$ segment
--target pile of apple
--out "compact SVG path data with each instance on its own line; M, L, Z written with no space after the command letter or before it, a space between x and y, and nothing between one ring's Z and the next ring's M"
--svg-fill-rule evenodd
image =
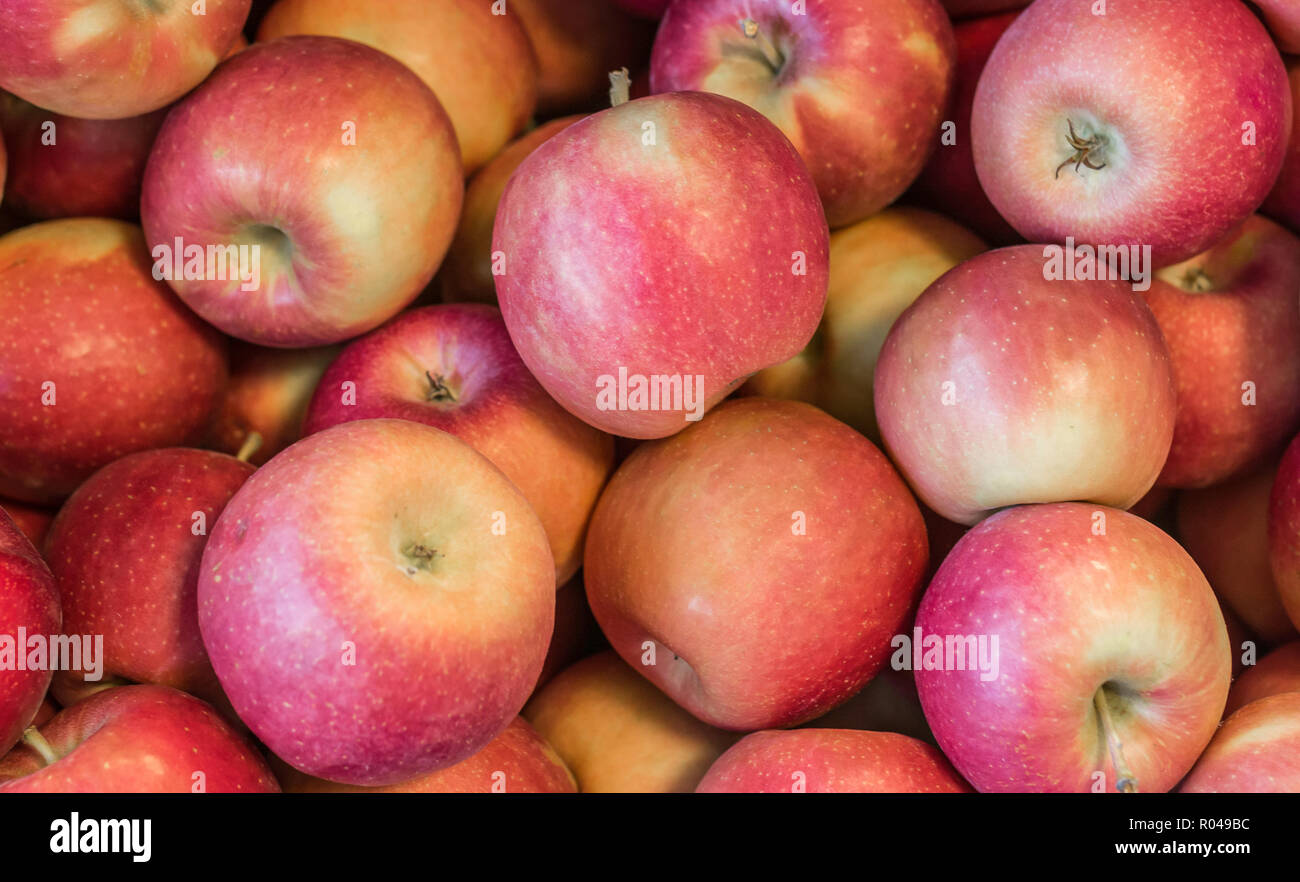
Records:
M1300 4L1292 0L251 0L23 0L0 10L0 695L0 791L1300 791L1300 197Z

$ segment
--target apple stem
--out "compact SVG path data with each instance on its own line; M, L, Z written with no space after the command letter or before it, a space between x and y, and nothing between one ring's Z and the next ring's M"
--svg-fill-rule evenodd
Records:
M630 93L631 81L628 68L624 68L609 72L610 88L609 92L611 107L617 107L630 101Z
M39 754L46 766L51 765L58 761L59 757L50 744L34 725L26 729L21 740Z
M1123 745L1113 724L1103 689L1097 690L1094 696L1094 702L1108 746L1111 759L1117 775L1116 789L1118 792L1137 793L1137 780L1129 768L1123 754Z
M1183 281L1183 287L1189 291L1201 293L1212 291L1214 287L1213 281L1209 275L1203 268L1198 267L1190 270L1185 274Z
M750 17L739 22L744 35L755 43L759 52L766 61L774 74L779 73L784 65L785 59L769 38L761 29L756 21Z
M437 375L433 375L430 371L426 371L426 377L430 384L430 391L427 400L445 402L456 403L457 399L453 391L447 384L445 379L441 374Z
M1084 139L1076 131L1071 120L1067 120L1068 128L1067 143L1075 152L1057 167L1054 177L1059 178L1060 171L1073 162L1077 174L1081 166L1094 170L1103 170L1107 164L1103 162L1099 164L1093 161L1092 155L1103 147L1106 140L1097 134Z
M245 439L236 456L237 460L247 463L262 445L263 441L261 434L255 431L251 431Z

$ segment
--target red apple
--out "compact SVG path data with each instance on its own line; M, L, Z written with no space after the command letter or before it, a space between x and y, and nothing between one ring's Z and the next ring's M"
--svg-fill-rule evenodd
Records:
M87 120L49 112L13 96L0 94L0 126L10 151L10 176L5 196L7 203L22 213L35 218L102 216L132 219L138 217L142 176L151 146L167 112L165 108L144 115L111 120Z
M1209 488L1185 491L1180 494L1177 506L1178 536L1223 602L1252 631L1269 645L1297 638L1296 629L1288 616L1270 567L1268 522L1269 502L1277 466L1271 465Z
M575 115L552 120L530 131L504 149L472 178L466 189L464 206L455 236L439 271L439 281L442 299L448 302L472 301L496 304L495 278L493 271L492 237L497 208L508 181L519 164L541 144L582 117Z
M1143 792L1169 791L1187 771L1213 735L1223 709L1231 674L1227 633L1212 590L1190 557L1169 537L1147 521L1119 510L1079 502L1018 507L995 514L967 533L944 562L923 597L916 623L923 639L912 650L923 662L914 672L923 708L941 748L965 778L981 791L1103 792L1132 785ZM978 666L964 654L978 639L981 647Z
M639 99L587 117L550 138L523 161L506 187L496 217L493 250L501 253L505 271L496 281L504 319L521 357L548 392L569 411L604 431L637 438L661 437L680 430L735 389L749 374L794 355L810 340L820 318L826 294L828 233L812 179L789 141L758 112L723 96L686 92Z
M585 659L564 670L544 688L539 690L525 707L524 715L572 769L581 792L663 793L692 791L709 767L737 738L694 718L630 668L612 652L604 652Z
M1285 224L1294 232L1300 233L1300 113L1295 113L1284 165L1268 197L1261 208L1262 212ZM1293 107L1300 107L1300 58L1287 58L1287 67Z
M951 24L936 0L829 0L793 5L785 0L699 0L671 5L656 34L651 66L651 91L656 93L695 90L725 94L760 110L791 139L811 171L832 228L860 221L897 199L920 173L933 147L952 84L956 49Z
M1250 0L1260 11L1279 48L1285 53L1300 53L1300 6L1293 0Z
M22 228L0 238L0 290L5 291L5 307L0 314L0 406L0 495L43 504L59 501L102 465L137 450L199 441L217 404L228 373L224 340L183 306L166 286L151 277L147 248L138 226L99 218L50 221Z
M453 123L466 172L472 172L488 161L527 124L538 98L537 66L532 47L517 15L496 15L492 3L479 0L441 0L433 5L424 0L388 0L379 6L369 0L279 0L269 11L258 29L259 42L283 36L308 34L352 39L383 51L407 65L434 91Z
M1180 0L1176 3L1110 0L1102 15L1094 3L1071 0L1037 0L1001 37L980 79L972 112L973 149L980 183L999 212L1029 241L1150 246L1157 267L1184 260L1209 248L1259 207L1279 174L1293 122L1285 68L1263 25L1239 0Z
M59 633L61 616L58 592L51 572L36 550L5 511L0 508L0 756L4 755L32 721L42 703L51 679L49 663L29 666L31 638L38 637L44 641Z
M198 695L220 707L225 701L203 646L199 630L196 599L199 564L208 535L232 495L254 471L253 466L218 452L173 447L136 453L110 463L82 484L62 507L50 531L45 550L62 597L64 634L103 636L100 677L166 685ZM84 669L61 670L55 677L54 692L64 705L102 684L87 679Z
M574 793L576 789L574 778L553 748L521 717L516 717L501 734L472 756L450 767L401 783L378 787L363 787L332 782L308 776L286 765L276 770L285 793L349 793L353 792L414 793Z
M1025 245L988 252L967 261L935 282L895 323L883 347L875 374L875 407L885 445L917 494L941 517L971 525L999 507L1024 503L1083 499L1124 508L1136 503L1151 487L1165 459L1173 429L1175 402L1168 355L1155 320L1137 295L1123 282L1050 280L1043 246Z
M191 308L228 333L256 344L300 347L338 342L376 327L415 298L429 281L449 244L461 204L463 185L457 140L446 114L429 88L398 60L361 44L329 37L287 37L241 51L169 113L150 155L143 186L141 215L156 267ZM222 257L176 267L191 248Z
M613 439L562 409L536 381L516 352L497 309L483 304L446 304L409 311L347 347L324 374L309 407L303 430L308 435L347 421L389 417L420 422L453 434L487 457L520 489L539 517L549 539L556 568L557 585L571 578L581 564L583 539L591 513L613 464Z
M151 0L147 2L102 2L98 0L15 0L0 5L0 87L53 112L91 119L117 119L143 114L167 105L203 81L232 46L249 13L250 0L206 0L202 14L193 14L193 0Z
M54 517L54 512L48 509L0 498L0 509L7 513L21 532L39 552L43 545L45 535Z
M640 446L617 471L600 500L589 531L584 573L591 609L614 649L635 669L700 719L719 727L742 731L789 726L817 717L854 695L886 662L891 637L905 623L926 567L926 535L919 508L886 458L864 437L808 404L743 397L721 405L700 423L673 437Z
M163 686L143 685L111 688L63 710L39 729L39 736L25 736L26 743L0 760L0 793L244 792L249 793L279 792L278 785L257 750L213 710L197 698Z
M701 793L956 793L971 791L938 749L908 736L887 732L821 728L788 731L770 730L749 734L720 757L709 770L696 790Z
M1300 691L1300 640L1293 640L1268 653L1253 666L1249 666L1233 683L1230 689L1224 713L1225 717L1230 716L1242 707L1260 699L1273 695Z
M1274 479L1268 514L1268 535L1270 564L1279 597L1293 625L1300 630L1300 438L1293 440L1282 460Z
M1300 692L1291 692L1262 698L1243 707L1226 720L1180 788L1183 793L1227 792L1232 793L1300 793Z
M519 712L538 677L551 635L555 603L554 565L543 528L522 494L485 458L449 434L408 420L353 421L304 438L255 472L231 500L211 534L202 559L198 591L200 632L214 668L238 715L273 752L304 773L343 783L377 786L398 783L462 761L494 739Z
M910 198L956 219L995 245L1010 245L1022 241L1021 237L998 212L984 192L975 169L971 138L971 115L977 83L991 53L998 40L1018 14L1014 12L961 23L955 26L956 58L954 83L935 150L909 192Z

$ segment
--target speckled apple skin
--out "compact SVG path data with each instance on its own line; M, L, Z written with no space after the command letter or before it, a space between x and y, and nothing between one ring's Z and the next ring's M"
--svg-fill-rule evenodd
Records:
M1300 630L1300 439L1292 441L1281 462L1274 480L1269 506L1268 524L1270 566L1284 607L1294 626Z
M195 772L203 772L203 793L275 793L281 789L256 748L200 699L167 687L152 685L134 685L107 689L63 710L39 729L61 759L47 766L32 748L22 745L0 760L0 793L196 793Z
M729 98L701 93L674 93L639 99L585 118L550 138L521 163L500 199L492 248L504 255L505 273L496 277L499 304L515 346L533 374L562 406L592 425L611 433L638 438L663 437L689 425L682 411L601 410L597 405L598 378L625 367L629 374L703 376L705 405L713 406L755 371L793 356L809 341L819 321L827 292L829 234L812 179L790 142L758 112ZM804 274L797 274L796 252L802 253ZM644 144L646 131L654 131L655 145Z
M197 587L200 560L208 535L231 497L255 469L226 454L196 449L172 448L135 453L106 466L81 485L60 510L47 539L46 556L57 580L63 605L65 634L104 636L103 676L170 686L218 703L223 700L200 636L197 614ZM57 687L80 688L87 684L81 671L59 671ZM194 512L204 515L204 533L194 535Z
M386 419L349 422L312 435L286 449L255 473L235 495L213 529L203 556L198 592L200 630L215 671L240 718L275 754L305 773L343 783L380 786L405 781L466 759L497 736L521 710L541 669L553 627L555 600L554 565L543 528L522 494L486 458L452 435L412 421ZM418 541L432 557L427 569L415 566L407 553Z
M1300 640L1294 640L1271 651L1252 666L1247 666L1244 671L1232 684L1225 709L1225 717L1230 716L1236 711L1248 704L1271 695L1300 692Z
M237 40L250 10L251 0L207 0L204 15L192 15L193 0L151 0L147 3L104 3L99 0L7 0L0 8L0 87L53 112L91 119L115 119L147 113L169 104L203 81Z
M36 550L5 511L0 510L0 634L17 641L19 627L25 628L27 634L48 637L59 633L61 616L58 592L51 572ZM16 742L41 705L51 678L49 670L2 670L0 674L0 757ZM25 649L18 645L17 650L25 653Z
M707 724L736 731L790 726L813 719L854 695L887 662L891 638L902 628L918 592L927 561L927 541L921 511L890 463L866 438L812 406L799 402L743 397L722 404L698 424L671 438L639 446L616 472L599 502L589 530L584 573L591 609L613 647L626 662ZM655 665L643 664L646 640L655 643Z
M1126 760L1142 792L1164 792L1175 786L1213 736L1224 706L1231 676L1230 648L1224 622L1211 588L1186 552L1171 538L1145 520L1116 509L1080 503L1021 506L995 514L967 533L944 561L922 599L915 624L926 635L998 636L998 676L985 682L979 669L915 671L921 704L941 749L967 781L982 792L1089 792L1095 787L1094 773L1103 772L1105 792L1114 792L1117 780L1093 702L1103 683L1119 684L1131 698L1125 710L1109 702ZM1104 516L1105 535L1095 535L1098 514Z
M7 416L0 423L0 495L45 505L63 499L100 466L136 450L198 442L228 380L225 339L193 315L164 284L152 278L148 252L138 226L103 219L67 219L27 226L0 238L0 411ZM45 382L54 382L54 405L42 404Z
M812 728L793 730L767 730L748 735L717 759L697 788L697 793L790 793L798 783L806 793L959 793L972 791L939 750L916 739L890 732Z
M651 62L651 89L654 93L693 90L716 92L744 102L770 118L790 139L811 170L832 228L863 220L896 200L919 174L935 145L953 79L956 51L951 23L936 0L819 0L795 14L788 0L696 0L671 6L659 26ZM751 18L786 58L778 75L755 53L739 24Z
M381 793L577 793L574 777L551 746L521 717L516 717L504 731L478 752L454 765L410 780L382 787L360 787L332 782L304 775L290 767L277 769L285 792L300 793L376 792Z
M886 340L876 368L874 390L876 413L886 448L919 497L937 513L951 521L973 525L991 511L1008 505L1083 499L1127 509L1150 490L1168 453L1174 425L1175 395L1166 348L1154 317L1128 283L1044 280L1044 246L1030 245L996 250L968 260L938 279L895 323Z
M1063 242L1068 235L1080 243L1151 245L1156 265L1168 265L1202 252L1257 209L1274 184L1284 158L1293 112L1284 65L1265 28L1245 5L1237 0L1180 0L1176 3L1110 0L1105 15L1093 15L1093 4L1074 0L1039 0L1022 13L998 42L980 80L973 105L972 136L978 178L997 209L1028 241ZM1075 152L1066 142L1070 119L1085 137L1099 125L1109 139L1102 170L1057 168ZM1244 143L1246 122L1254 123L1254 143Z
M564 410L539 385L516 352L497 308L482 304L448 304L409 311L349 345L326 371L309 406L304 425L305 435L351 420L390 417L424 423L461 438L502 470L529 500L547 532L556 565L557 586L573 576L581 564L583 540L589 518L613 465L613 439ZM455 404L429 400L430 384L426 375L441 376L454 389ZM345 405L342 389L345 382L355 383L355 402Z
M143 182L141 217L151 249L180 237L186 246L262 245L260 289L243 292L241 280L178 280L169 283L189 306L224 331L249 342L295 348L334 343L373 329L413 300L432 277L452 238L464 195L458 145L451 123L432 91L401 62L365 45L330 37L298 36L257 44L234 56L170 112L151 151ZM355 125L355 143L349 143L348 123Z
M1182 793L1300 793L1300 691L1265 697L1244 706L1226 720L1180 788Z

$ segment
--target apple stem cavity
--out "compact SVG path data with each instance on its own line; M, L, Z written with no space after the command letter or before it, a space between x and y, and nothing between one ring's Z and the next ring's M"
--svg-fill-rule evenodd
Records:
M427 400L431 402L449 403L453 404L457 402L457 397L442 374L435 375L426 370L426 377L430 385L430 389L427 395Z
M1117 775L1116 791L1126 793L1138 793L1136 778L1128 766L1123 753L1123 745L1111 718L1104 686L1094 694L1094 702L1112 762Z
M624 68L609 72L610 88L609 92L611 107L618 107L628 102L630 98L631 81L628 68Z
M255 431L250 431L237 453L235 458L241 462L247 463L262 445L263 441L261 434Z
M1214 291L1214 282L1203 268L1197 267L1188 270L1182 280L1182 287L1187 291L1199 293Z
M32 726L25 730L22 737L23 742L33 749L42 759L46 766L54 764L60 758L53 748L36 727Z
M1057 167L1054 177L1059 178L1060 171L1073 162L1077 174L1081 166L1094 170L1100 170L1106 168L1106 163L1097 164L1093 162L1092 155L1101 149L1105 143L1105 137L1095 134L1088 138L1084 138L1078 135L1071 120L1067 120L1069 130L1066 139L1075 152Z
M780 73L785 63L785 58L770 39L762 30L754 19L746 18L739 23L745 36L755 44L758 52L771 69L771 72L775 75Z

